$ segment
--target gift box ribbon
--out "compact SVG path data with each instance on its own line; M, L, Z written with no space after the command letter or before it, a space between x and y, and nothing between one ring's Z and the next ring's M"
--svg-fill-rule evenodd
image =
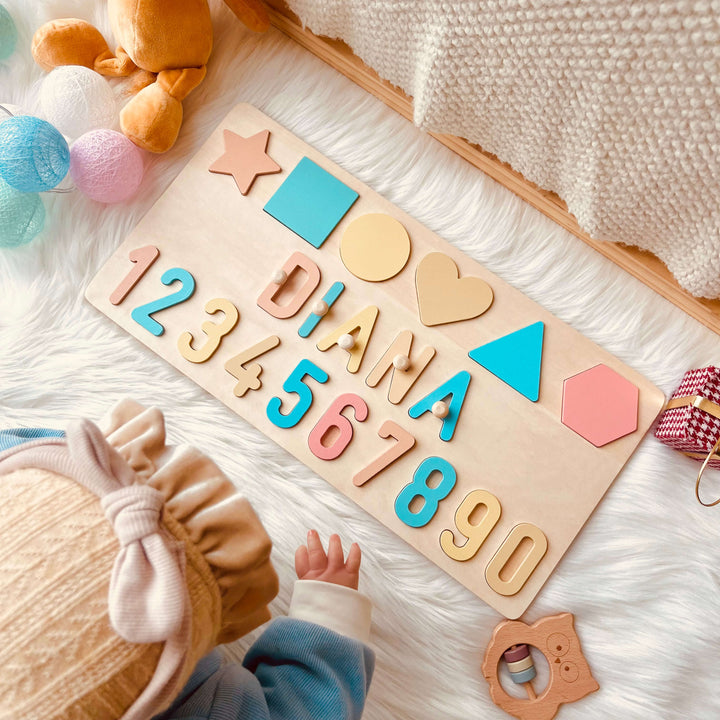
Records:
M690 406L695 407L720 420L720 405L704 397L697 395L693 396L684 396L671 399L666 406L666 410ZM684 451L683 454L695 459L704 460L707 456L706 452L698 452Z
M689 406L695 407L709 414L720 420L720 405L708 399L698 395L693 396L684 396L671 399L666 406L666 410Z
M671 399L666 406L666 410L677 408L690 406L695 407L720 420L720 405L706 398L696 395L694 396L684 396ZM704 502L699 495L699 489L701 478L711 459L716 456L720 447L720 435L714 445L707 455L700 453L684 452L688 456L704 460L696 481L695 492L697 500L704 506L709 507L716 505L720 502L720 498L712 502Z

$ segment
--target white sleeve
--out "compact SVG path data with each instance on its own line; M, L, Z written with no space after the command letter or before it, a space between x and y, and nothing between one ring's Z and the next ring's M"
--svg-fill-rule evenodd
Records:
M295 584L288 615L289 617L318 624L343 635L368 644L370 632L372 604L367 597L354 589L339 585L315 580L298 580Z

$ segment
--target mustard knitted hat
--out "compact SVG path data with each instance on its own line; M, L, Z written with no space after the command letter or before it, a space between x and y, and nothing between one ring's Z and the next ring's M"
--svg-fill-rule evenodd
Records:
M211 460L192 447L166 447L163 414L126 400L115 407L100 429L86 420L68 426L66 437L34 440L0 453L0 668L0 720L146 720L166 708L185 684L199 659L217 644L232 641L271 618L267 605L277 592L278 580L270 561L271 542L253 509Z

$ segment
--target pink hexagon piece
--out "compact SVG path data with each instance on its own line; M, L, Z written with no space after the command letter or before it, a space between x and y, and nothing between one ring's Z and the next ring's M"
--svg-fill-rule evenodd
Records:
M562 411L562 423L596 446L600 447L637 430L638 402L639 391L637 387L606 365L600 364L564 380Z

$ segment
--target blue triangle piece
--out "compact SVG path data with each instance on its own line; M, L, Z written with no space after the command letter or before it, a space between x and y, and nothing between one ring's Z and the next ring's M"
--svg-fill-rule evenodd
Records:
M521 394L533 402L538 401L544 330L544 324L540 321L470 351L469 357Z

